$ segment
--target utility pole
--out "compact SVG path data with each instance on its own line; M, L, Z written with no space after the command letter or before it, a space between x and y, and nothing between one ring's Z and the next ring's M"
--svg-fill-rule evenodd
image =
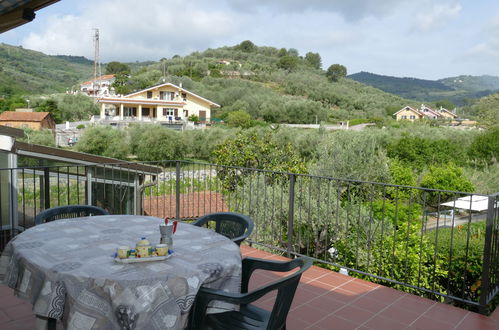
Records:
M97 85L97 78L101 76L101 69L99 57L99 29L95 27L94 42L94 87L96 83ZM100 87L100 82L97 87L97 91L95 93L96 95Z

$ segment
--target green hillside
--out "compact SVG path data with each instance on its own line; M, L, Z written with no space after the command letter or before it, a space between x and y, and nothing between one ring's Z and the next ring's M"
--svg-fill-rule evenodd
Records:
M320 55L316 53L308 53L301 57L295 49L279 49L272 47L258 47L247 41L235 46L211 49L201 52L195 52L185 57L175 56L169 59L164 58L159 62L140 65L131 65L132 73L129 79L125 79L121 87L124 93L139 89L162 82L182 83L183 87L210 99L221 105L222 109L214 115L222 117L232 111L243 110L247 112L255 119L262 119L269 122L310 123L355 118L384 118L405 105L415 103L344 77L336 81L329 81L320 65Z
M93 68L93 62L83 57L71 56L49 56L39 52L25 49L0 43L0 97L16 94L43 94L59 92L63 92L69 89L74 85L92 76Z
M499 93L495 93L482 98L472 105L463 108L462 111L467 114L478 120L481 125L488 127L499 126Z
M481 91L495 91L499 90L499 77L487 75L477 76L462 75L462 76L446 78L437 81L456 90L463 90L480 92Z
M235 46L196 52L184 57L176 55L171 58L163 58L157 62L136 62L127 64L130 69L130 73L118 75L117 90L123 94L164 82L172 82L212 100L223 106L214 115L223 118L233 111L243 110L250 114L253 119L282 123L313 123L322 121L333 122L339 120L358 118L386 118L406 104L416 105L418 104L347 78L339 78L332 81L326 77L326 73L321 67L321 59L319 54L310 52L301 56L295 49L279 49L272 47L259 47L248 41ZM3 44L0 47L0 98L15 95L25 97L29 95L62 92L92 76L92 62L82 57L64 56L48 56L41 53ZM13 107L12 103L4 102L4 110ZM107 67L103 64L103 74ZM17 105L23 100L19 98Z
M464 76L454 77L437 80L427 80L412 78L401 78L374 74L367 72L361 72L347 76L350 78L360 82L400 96L406 98L420 101L421 102L430 102L447 99L459 106L469 102L470 99L477 99L490 94L499 89L499 77L489 76Z

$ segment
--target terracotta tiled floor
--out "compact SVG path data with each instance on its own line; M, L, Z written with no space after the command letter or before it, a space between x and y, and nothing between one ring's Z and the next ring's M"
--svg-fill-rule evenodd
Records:
M478 330L499 329L499 308L489 317L451 306L439 303L413 295L313 266L303 275L288 316L287 329L337 329L341 330L354 329L377 329L381 330L402 329L443 330L447 329ZM245 246L241 247L243 255L265 259L280 260L284 258ZM253 286L257 286L273 279L276 275L257 273ZM274 296L265 297L258 303L260 307L269 309L272 305Z
M291 330L296 329L337 329L341 330L356 329L362 330L375 329L383 330L400 329L444 330L448 329L477 330L499 329L499 308L489 317L488 317L409 294L313 266L303 275L288 316L287 328ZM0 329L4 330L35 329L35 322L31 305L13 296L13 290L0 284ZM241 246L242 255L275 260L286 260L284 258L245 246ZM249 288L259 286L275 279L278 275L257 271L251 281ZM270 309L276 295L269 295L262 298L257 304L263 308Z

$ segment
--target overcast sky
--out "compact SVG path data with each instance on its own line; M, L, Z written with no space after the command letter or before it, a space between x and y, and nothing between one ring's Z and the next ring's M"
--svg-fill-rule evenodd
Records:
M158 60L163 57L170 57L222 46L231 46L249 39L259 46L294 48L302 55L309 51L321 53L324 68L335 63L346 65L349 74L364 71L393 76L435 79L465 74L474 75L489 74L499 76L499 1L495 0L209 0L63 0L39 11L34 21L0 35L0 42L40 51L47 54L77 55L93 59L93 28L100 29L100 56L102 62Z

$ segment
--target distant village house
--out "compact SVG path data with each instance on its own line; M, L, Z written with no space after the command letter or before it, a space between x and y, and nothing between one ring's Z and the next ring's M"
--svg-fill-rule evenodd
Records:
M48 129L55 130L56 124L52 116L49 112L38 112L10 111L6 111L0 114L0 125L16 128L24 129L25 128L29 128L33 130L40 130L44 128Z
M449 120L456 119L458 116L454 113L442 107L438 109L432 109L426 105L422 104L420 109L416 109L409 106L406 106L400 110L393 114L395 115L397 121L401 120L405 120L414 121L423 119L440 120Z
M112 95L114 92L111 86L115 80L115 75L112 74L108 75L104 75L92 80L84 82L85 83L80 84L80 92L89 96L99 97Z

